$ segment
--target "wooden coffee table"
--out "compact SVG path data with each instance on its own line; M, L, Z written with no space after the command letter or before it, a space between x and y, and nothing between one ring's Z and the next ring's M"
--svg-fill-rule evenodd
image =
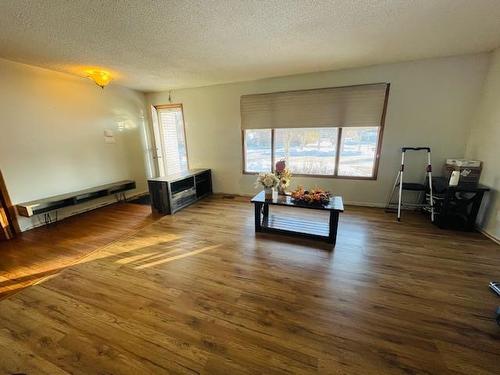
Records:
M255 232L265 232L299 236L324 241L335 246L337 234L339 215L344 210L342 197L337 196L330 198L329 204L325 205L311 205L304 203L294 201L290 196L282 195L274 195L272 199L266 200L264 190L259 193L250 200L254 204L255 212ZM273 215L269 213L269 206L273 205L282 206L293 208L304 208L325 211L329 211L329 223L318 220L312 220L295 216L294 211L290 210L290 214L286 216Z

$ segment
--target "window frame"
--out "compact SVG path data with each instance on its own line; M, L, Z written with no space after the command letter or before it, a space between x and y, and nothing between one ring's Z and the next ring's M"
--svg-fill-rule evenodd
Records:
M183 132L184 141L186 152L186 159L187 169L189 172L190 168L189 155L187 138L186 134L186 130L184 112L182 103L173 103L169 104L153 105L153 106L156 111L159 117L158 111L162 109L180 108L182 116ZM161 150L162 155L161 156L163 160L164 165L164 169L169 169L165 166L167 161L164 157L163 146L161 143L162 152ZM158 148L156 142L161 142L161 140L157 140L155 139L155 146L158 151ZM161 135L161 125L158 130ZM162 171L165 173L167 171ZM153 138L156 138L154 135Z
M352 180L377 180L384 132L389 93L390 87L390 83L387 83L383 108L380 122L373 169L371 176L350 176L338 175L340 155L340 148L341 144L343 127L331 127L338 129L337 136L337 144L335 158L334 175L308 174L293 174L293 176L299 177L328 178ZM245 142L245 130L253 130L251 129L241 129L242 155L242 175L258 175L260 172L250 172L246 171ZM274 145L275 141L275 128L271 128L271 172L275 173L275 166L276 162Z

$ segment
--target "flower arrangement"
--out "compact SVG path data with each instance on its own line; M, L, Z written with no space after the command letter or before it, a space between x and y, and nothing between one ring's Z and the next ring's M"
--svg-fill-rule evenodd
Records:
M279 182L278 176L277 178L276 175L272 173L260 173L257 178L257 180L255 184L255 187L262 187L266 188L271 189L277 186Z
M295 191L291 193L292 199L299 202L303 202L309 204L318 204L325 205L329 203L331 195L330 192L324 190L319 188L316 188L309 191L305 190L301 185Z
M292 175L290 171L286 168L286 164L285 160L281 160L276 163L275 168L275 174L279 181L278 184L278 193L284 195L285 193L286 188L289 186Z
M265 199L272 199L273 192L273 188L277 186L279 182L279 180L274 173L260 173L257 178L257 180L255 184L256 187L264 187L265 195Z

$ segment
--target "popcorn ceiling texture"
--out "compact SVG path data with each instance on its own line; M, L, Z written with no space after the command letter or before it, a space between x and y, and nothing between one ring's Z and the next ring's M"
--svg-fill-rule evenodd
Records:
M89 0L85 1L41 0L5 0L0 2L0 57L47 68L81 75L84 66L101 66L115 72L117 83L142 91L156 91L303 73L492 50L500 45L500 4L498 0L423 0L419 1L397 0L330 0L326 1L286 0L226 0L184 1L144 0L115 1Z

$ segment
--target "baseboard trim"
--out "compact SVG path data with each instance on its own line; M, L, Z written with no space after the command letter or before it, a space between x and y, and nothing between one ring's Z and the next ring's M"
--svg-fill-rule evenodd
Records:
M500 245L500 239L493 235L481 228L480 227L476 227L477 230L485 236L497 244Z
M134 199L149 195L149 191L142 191L144 192L139 192L126 198L126 202L131 201L129 200L134 200Z
M384 203L377 203L367 202L349 201L345 201L344 204L347 205L357 206L364 207L381 208L385 208L386 204Z

